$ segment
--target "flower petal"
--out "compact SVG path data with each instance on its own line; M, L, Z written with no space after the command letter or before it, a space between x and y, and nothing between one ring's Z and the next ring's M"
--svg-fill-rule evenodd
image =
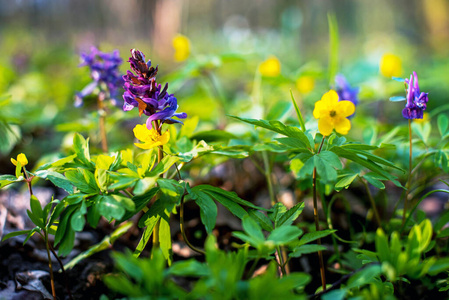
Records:
M330 107L330 108L334 107L337 103L339 99L337 92L333 90L330 90L330 91L326 93L322 96L321 101L323 101L325 105Z
M148 139L148 130L146 126L142 124L138 124L134 127L133 131L136 138L141 141L147 141Z
M324 111L322 110L327 111L327 107L323 101L321 100L320 100L315 103L315 107L313 111L313 116L317 119L321 118L322 113L320 112Z
M351 125L350 121L346 118L340 118L336 119L334 124L335 128L336 131L341 134L346 135L349 131L351 129ZM352 104L351 101L350 103Z
M332 132L334 127L332 123L332 118L328 117L324 117L318 120L318 128L320 132L323 136L329 136Z
M346 101L346 100L344 101L339 101L337 104L336 109L337 115L343 117L347 117L355 113L355 104L350 101Z

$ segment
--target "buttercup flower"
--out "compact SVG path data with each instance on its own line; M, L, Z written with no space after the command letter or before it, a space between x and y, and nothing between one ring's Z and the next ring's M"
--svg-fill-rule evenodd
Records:
M338 74L335 78L336 87L336 91L339 97L339 99L342 99L350 101L355 105L359 104L358 103L358 99L359 87L351 87L344 76L342 74Z
M174 56L175 61L179 61L178 62L186 60L189 57L190 53L190 42L188 38L186 36L178 34L173 38L172 43L173 47L175 51Z
M143 143L135 143L136 146L143 149L149 149L166 144L169 140L170 136L169 131L167 131L160 135L156 129L148 129L145 124L137 124L133 130L135 137Z
M428 93L421 92L418 83L418 78L416 72L413 72L409 79L404 79L407 86L407 98L406 96L407 103L405 107L402 112L404 118L409 119L423 119L423 112L426 108L428 100Z
M259 71L263 76L270 77L275 77L280 75L281 67L280 61L275 56L271 55L270 57L259 65Z
M11 161L16 167L18 162L22 165L20 166L24 166L28 164L28 161L26 155L24 153L20 153L17 157L17 160L13 158L11 158Z
M351 115L355 112L355 105L350 101L345 100L339 101L339 98L337 92L333 90L331 90L324 94L321 99L315 103L315 107L313 112L313 116L317 119L319 119L318 124L318 128L320 132L323 136L329 136L332 132L334 128L337 132L341 134L347 134L351 128L351 124L347 117Z
M123 76L125 93L123 95L124 103L123 110L128 111L136 107L138 108L140 117L143 114L149 116L146 123L148 129L152 129L152 121L160 121L160 126L163 123L173 124L182 122L172 117L183 119L187 117L187 113L175 113L178 107L177 100L173 94L167 94L168 84L165 85L164 88L156 83L156 76L158 71L158 67L155 68L151 66L151 61L145 62L145 57L143 53L135 49L131 50L132 55L129 60L131 68L135 73L129 71Z
M311 92L314 89L315 85L315 81L314 77L306 75L299 77L296 82L296 86L298 90L301 94L307 94Z
M380 71L382 75L389 78L393 77L397 77L401 75L402 71L402 64L401 59L397 56L393 54L388 53L384 55L383 55L380 62Z
M90 69L93 82L87 85L82 91L77 93L75 97L75 106L78 107L83 104L83 98L93 93L98 86L102 92L106 92L109 94L104 97L109 98L114 105L118 105L117 97L119 88L123 83L123 81L118 70L119 66L122 62L117 49L110 53L103 53L93 46L90 53L81 53L81 64L78 66L88 66Z

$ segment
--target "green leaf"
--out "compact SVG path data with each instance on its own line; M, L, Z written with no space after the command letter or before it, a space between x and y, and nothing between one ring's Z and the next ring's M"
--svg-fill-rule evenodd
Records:
M37 226L44 229L45 225L43 222L42 218L34 214L29 210L27 210L27 214L31 221Z
M101 191L106 192L107 192L108 188L108 182L109 178L107 170L103 169L98 169L98 167L95 171L94 176L97 186L99 187Z
M326 229L326 230L317 231L304 234L299 241L299 242L296 246L304 245L305 244L318 239L321 238L322 238L333 233L337 231L337 230Z
M125 208L113 197L108 195L104 195L100 197L98 205L99 213L108 220L110 221L113 219L120 219L124 216L125 210Z
M217 187L215 187L208 185L199 185L193 188L197 189L202 190L212 195L214 199L213 195L220 195L229 199L238 204L249 207L253 209L260 210L267 210L265 209L257 206L248 201L244 200L237 196L238 195L234 192L227 191Z
M356 288L375 282L375 278L382 274L382 266L378 265L370 265L365 268L359 272L358 272L351 276L351 277L348 281L347 289L348 288L349 289Z
M155 226L160 219L160 215L154 215L145 222L146 226L139 242L133 255L135 257L139 257L139 256L142 252L147 244L153 232ZM139 220L139 224L140 226L140 222Z
M173 156L167 155L169 156L165 156L157 165L148 175L149 177L154 176L158 176L163 173L164 173L174 164L179 160L179 158L175 156Z
M89 170L77 168L79 169L74 170L70 170L65 173L65 175L70 182L82 192L87 194L99 192L99 190L96 184L96 183L94 175Z
M263 213L259 211L254 210L250 210L249 213L249 214L262 228L263 229L269 232L273 231L273 225L269 218Z
M172 262L172 241L169 220L170 216L169 212L165 211L164 215L161 217L160 221L159 232L159 236L160 248L164 257L167 261L170 266Z
M348 188L351 183L357 178L358 174L347 174L349 175L344 175L335 185L335 190L339 191L344 188Z
M297 204L293 207L281 215L275 223L275 226L278 227L287 225L288 226L292 224L299 216L302 212L304 208L304 202L302 202Z
M197 190L188 195L192 196L191 197L197 204L200 208L200 214L201 220L205 227L208 234L211 234L214 228L216 223L217 213L217 207L214 201L209 194L205 193L200 190Z
M434 276L435 276L443 272L445 272L449 270L449 257L445 257L441 258L437 258L439 259L429 268L428 273L429 275Z
M81 209L77 209L72 215L71 219L70 220L71 226L73 229L73 230L78 232L83 230L85 223L85 218L83 212L82 213Z
M242 222L243 229L248 236L255 240L256 244L256 245L264 242L265 238L262 232L261 228L256 221L252 219L249 215L245 215L247 216L243 217Z
M78 160L79 160L85 165L90 167L91 166L90 159L88 140L86 141L83 136L77 133L74 135L73 144L73 148Z
M302 141L305 145L309 145L309 141L305 133L300 129L296 127L288 126L285 125L281 122L275 120L271 121L264 120L250 119L242 118L234 116L230 116L247 123L267 129L284 135L290 137L296 138Z
M11 175L1 175L0 178L0 189L6 186L15 182L22 181L24 179L23 177L19 179L15 176Z
M437 221L434 226L434 231L438 233L443 227L445 225L448 223L449 223L449 210L446 210L445 212L440 215Z
M299 257L304 254L314 253L315 252L322 251L326 250L326 247L316 244L305 244L307 245L302 245L294 248L292 252L289 255L289 257Z
M389 262L390 260L390 250L388 244L388 239L387 237L381 228L378 228L376 232L375 241L375 243L376 251L378 255L381 262Z
M44 216L42 207L40 203L40 202L35 195L31 195L30 198L30 205L31 211L37 218L41 219L41 220L42 225L45 220L46 216ZM37 224L35 224L38 226L41 226Z
M153 198L159 190L159 187L154 187L147 192L141 195L134 196L131 201L134 202L134 210L130 211L127 211L123 217L120 221L128 220L128 219L132 217L143 209Z
M74 246L75 235L75 231L69 226L67 227L69 227L66 232L59 246L58 252L60 256L67 256L72 250Z
M445 114L441 114L438 116L437 123L440 134L442 137L446 135L447 129L449 124L449 120L448 118Z
M25 234L28 234L32 231L30 230L21 230L23 231L19 231L11 232L3 236L2 240L1 240L2 242L6 240L7 239L17 236Z
M309 149L307 148L307 144L306 144L302 141L296 138L287 137L285 138L276 138L277 141L284 145L288 146L287 150L291 150L295 152L307 152L311 153Z
M179 261L174 263L168 270L168 274L176 276L191 277L201 277L210 275L209 267L204 263L198 262L198 261L194 259L189 259L191 260Z
M157 183L160 189L161 199L161 200L168 201L178 204L180 201L181 196L184 194L184 185L175 180L171 179L158 178Z
M290 93L292 102L294 106L297 116L300 126L303 132L307 131L306 130L305 124L300 110L295 100L291 89L290 88Z
M367 173L362 176L362 177L366 179L370 184L377 188L381 189L385 189L385 185L379 180L379 176L375 173ZM382 177L381 179L383 179Z
M297 227L293 226L284 226L276 228L270 233L270 234L267 239L268 240L272 241L277 245L284 245L290 242L295 240L302 234L302 230Z
M161 199L157 199L153 204L147 212L143 215L138 224L141 228L145 226L148 226L154 222L154 219L163 215L165 210L170 211L172 211L174 204L173 202L163 201Z
M60 218L56 234L55 235L55 241L54 243L56 247L65 237L70 227L69 223L72 213L80 206L76 205L71 205L73 206L68 206L66 210L62 212Z

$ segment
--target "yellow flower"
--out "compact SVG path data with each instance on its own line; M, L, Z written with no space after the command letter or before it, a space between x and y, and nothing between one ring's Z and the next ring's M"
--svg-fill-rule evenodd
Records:
M296 86L298 90L301 94L307 94L311 92L314 89L315 85L315 81L314 77L305 75L298 78L296 82Z
M166 144L169 140L170 136L169 131L167 131L161 135L154 128L149 130L144 123L143 125L137 124L133 130L135 137L143 143L135 143L136 146L143 149L150 149L154 147L159 146Z
M324 94L321 99L315 103L315 107L313 112L313 116L317 119L319 119L318 124L318 128L320 132L323 136L329 136L334 129L341 134L347 134L351 128L351 124L347 117L351 115L355 112L355 105L350 101L346 100L340 101L338 95L334 90L330 90L330 91Z
M429 114L430 113L424 112L423 114L423 118L421 119L413 119L414 124L415 123L422 124L426 123L430 121Z
M263 76L270 77L275 77L280 75L281 70L281 66L280 62L277 57L276 57L272 55L268 57L268 59L263 62L259 65L259 71Z
M189 57L190 53L190 41L186 36L179 34L178 34L173 38L172 43L173 47L175 51L174 56L175 61L176 61L180 62L185 60Z
M17 162L18 162L22 165L20 166L24 166L28 164L28 161L26 155L23 153L21 153L17 156L17 160L13 158L11 158L11 162L16 166L17 166Z
M382 75L389 78L393 77L397 77L401 75L402 73L402 64L401 59L397 56L393 54L389 53L382 55L382 57L380 63L380 71Z

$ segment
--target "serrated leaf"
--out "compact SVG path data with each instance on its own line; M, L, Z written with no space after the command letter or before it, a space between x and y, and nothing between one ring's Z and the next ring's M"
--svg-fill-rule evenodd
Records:
M299 242L296 246L304 245L305 244L318 239L329 235L337 231L335 230L327 229L325 230L317 231L304 234L299 241Z
M281 226L283 227L278 227L273 230L268 237L267 240L272 241L277 245L284 245L290 242L295 240L301 235L303 231L297 227L293 226Z
M357 178L358 174L350 174L342 177L341 178L335 185L335 189L338 191L339 191L344 188L348 188L351 183Z
M265 238L262 232L261 228L256 221L252 219L249 215L246 215L242 220L242 224L244 232L250 237L255 240L256 244L253 246L256 246L264 242Z
M277 228L278 227L285 225L283 226L288 226L292 224L299 216L302 212L304 208L304 202L302 202L297 204L282 214L275 224Z
M316 252L326 250L326 247L316 244L306 244L295 248L293 250L288 256L291 257L299 257L304 254L307 254Z
M269 232L271 232L273 229L273 225L269 218L266 215L259 211L254 210L250 210L249 213L249 214L262 228L263 229Z
M160 218L160 215L155 215L154 217L150 218L144 223L148 226L146 226L139 242L133 255L135 257L139 257L139 256L142 252L147 244L150 238L153 233L154 228Z
M88 142L83 136L77 133L75 133L73 141L73 148L77 157L81 162L87 166L91 166L90 161L90 156Z

